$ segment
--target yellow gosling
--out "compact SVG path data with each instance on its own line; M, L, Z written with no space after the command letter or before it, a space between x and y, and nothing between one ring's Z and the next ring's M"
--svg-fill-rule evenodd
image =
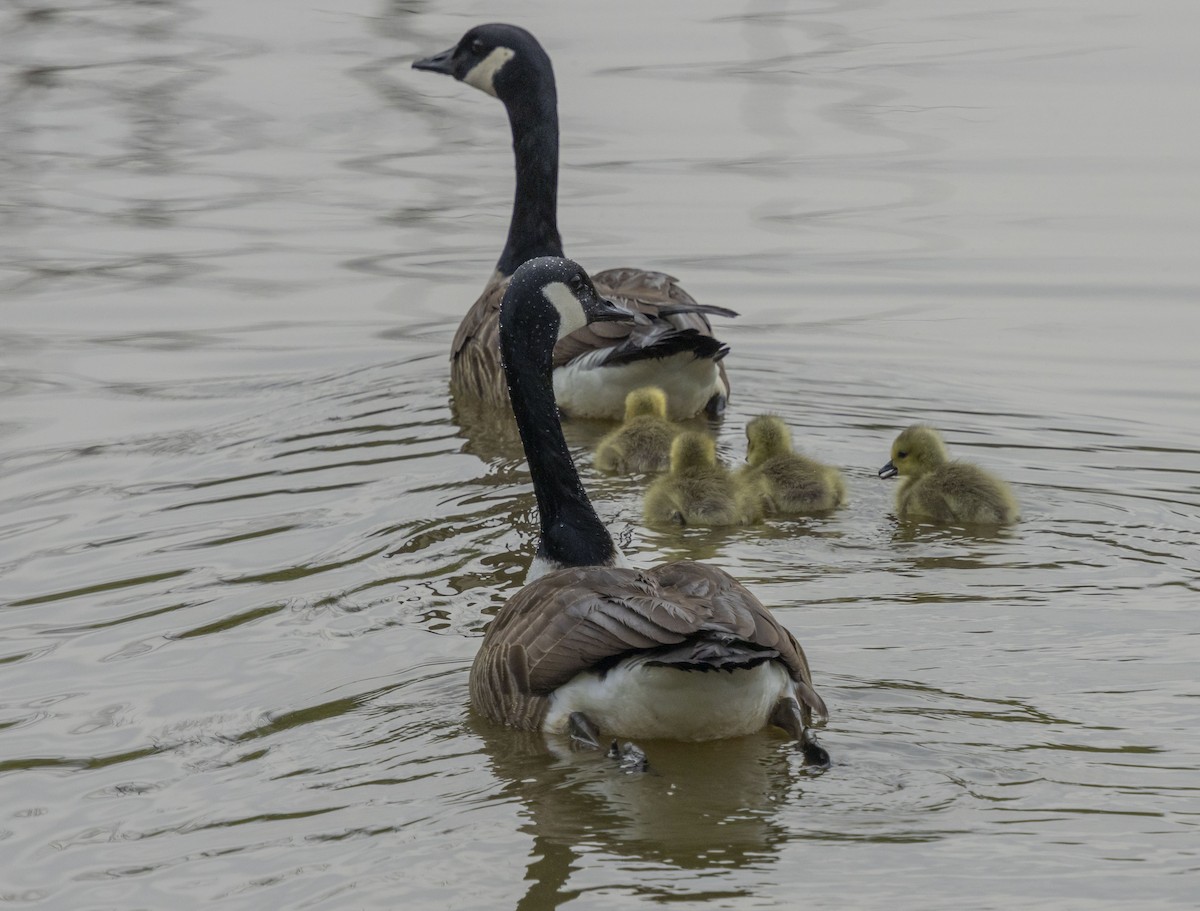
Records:
M667 420L667 397L661 389L652 386L639 388L630 392L625 398L625 419L621 427L605 436L598 445L595 463L600 470L611 473L628 474L642 472L660 472L669 465L671 444L681 428Z
M644 503L645 521L653 526L666 524L724 526L752 524L761 518L761 510L754 496L735 485L731 473L717 461L714 441L704 433L689 431L678 435L672 443L670 454L670 471L653 482L647 492Z
M767 514L784 516L825 512L842 505L846 499L846 488L840 472L835 468L794 452L790 430L782 419L773 415L761 415L751 420L746 427L748 465L738 473L738 482L759 497Z
M900 485L896 494L896 512L900 520L926 519L946 523L999 525L1016 522L1019 518L1019 507L1008 485L1002 480L972 464L950 460L938 430L924 425L913 425L902 432L893 443L890 461L878 471L881 478L900 475Z

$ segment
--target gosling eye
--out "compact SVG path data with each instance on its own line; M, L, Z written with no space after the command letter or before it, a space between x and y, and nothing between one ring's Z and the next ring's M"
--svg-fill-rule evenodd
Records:
M897 458L898 458L902 459L907 457L908 453L905 451L901 451L897 453Z

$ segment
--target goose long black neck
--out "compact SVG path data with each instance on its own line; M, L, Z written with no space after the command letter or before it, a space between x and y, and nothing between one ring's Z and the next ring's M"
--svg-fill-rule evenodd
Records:
M501 351L513 410L531 472L540 518L539 556L563 566L589 566L610 564L616 556L616 549L608 532L597 516L583 487L566 443L553 393L551 356L557 337L557 323L532 325L519 317L512 322L525 323L501 334Z
M517 91L506 92L505 102L512 130L516 175L515 195L507 241L497 265L498 272L506 276L510 275L524 262L539 256L564 256L556 219L559 142L556 89L549 59L545 57L530 73L524 74Z

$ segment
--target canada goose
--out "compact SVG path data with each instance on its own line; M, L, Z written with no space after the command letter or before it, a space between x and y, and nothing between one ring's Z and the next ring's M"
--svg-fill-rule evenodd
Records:
M767 515L806 514L834 509L845 501L846 489L841 474L837 469L794 452L790 430L782 419L773 415L760 415L749 422L746 428L748 465L739 472L737 480L760 496Z
M815 690L804 653L794 638L754 596L720 568L688 561L663 564L643 572L615 565L619 552L590 504L570 455L554 403L551 373L554 343L586 322L618 318L620 310L598 296L587 274L574 262L545 256L519 266L504 296L500 322L502 358L515 417L531 472L540 518L540 538L536 561L545 572L508 600L488 628L469 675L472 706L488 719L514 728L569 734L582 743L597 745L601 734L695 741L745 735L774 722L799 740L809 761L827 763L828 756L808 728L814 712L823 719L827 710Z
M461 323L451 347L451 382L455 393L507 406L505 380L499 357L499 307L513 270L536 256L564 256L556 219L559 141L555 79L548 55L530 32L512 25L488 24L471 28L453 48L413 63L413 68L446 74L499 99L505 104L512 131L516 170L516 190L507 240L491 280ZM722 361L729 347L714 338L706 314L737 316L732 310L698 304L668 274L620 267L595 274L592 280L602 294L637 310L646 317L642 322L582 327L559 342L554 355L554 389L559 406L570 416L621 419L626 393L639 386L658 385L667 395L671 419L691 417L703 410L714 416L723 412L730 388Z
M670 447L670 471L654 480L644 496L644 516L648 525L674 524L685 525L726 526L752 524L762 518L762 512L756 497L736 485L732 473L717 461L714 441L703 432L687 431L677 436Z
M600 470L614 473L659 472L668 465L672 440L681 432L680 427L666 420L667 402L665 394L658 387L642 387L627 394L625 405L625 420L621 427L605 436L598 445L595 463Z
M1019 507L1006 482L971 464L949 460L944 442L936 429L924 425L913 425L899 434L891 448L891 460L878 471L882 479L900 475L900 485L895 495L898 519L929 519L939 522L954 522L966 524L1007 524L1019 520Z

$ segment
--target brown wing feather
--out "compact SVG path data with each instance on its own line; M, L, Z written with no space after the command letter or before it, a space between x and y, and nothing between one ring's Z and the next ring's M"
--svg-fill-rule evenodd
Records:
M502 299L508 284L508 278L495 276L462 320L453 340L451 358L451 382L454 393L509 407L509 398L500 358L499 339L499 316Z
M811 689L811 674L801 646L760 601L727 573L707 565L684 561L660 566L645 572L609 567L571 568L548 574L522 589L504 606L488 630L471 672L471 696L476 709L496 721L523 729L537 729L544 718L549 694L579 673L633 652L675 645L704 630L723 632L749 643L777 650L791 677L816 699L803 700L822 714L825 706Z
M452 343L451 362L451 383L456 393L507 406L509 399L499 353L499 308L510 279L496 274L462 320ZM592 278L600 294L627 307L664 320L677 329L694 329L706 336L712 336L711 324L703 313L679 313L658 317L662 308L678 306L699 306L671 275L633 268L617 268L595 274ZM636 331L646 331L643 327L621 322L599 322L583 327L560 341L555 347L553 364L557 368L583 354L617 345ZM728 380L723 362L719 366L722 381L728 390Z
M634 309L652 318L663 319L676 329L694 329L704 336L712 336L711 324L703 313L693 312L662 316L659 311L674 306L699 306L689 294L679 286L675 278L667 274L628 267L604 270L591 276L600 295L630 309ZM554 364L557 368L581 355L617 344L636 332L645 331L645 327L629 323L610 322L589 324L560 341L555 347Z

